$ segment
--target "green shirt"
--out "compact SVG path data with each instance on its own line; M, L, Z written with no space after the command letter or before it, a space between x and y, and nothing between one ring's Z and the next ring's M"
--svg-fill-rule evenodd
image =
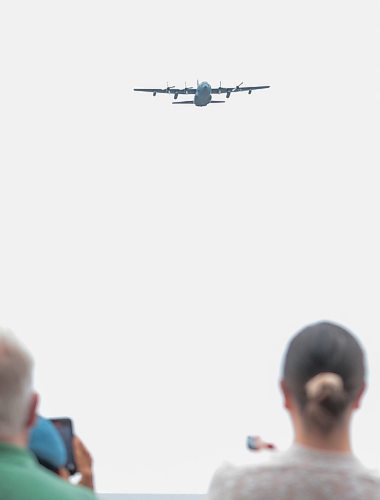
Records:
M86 488L79 486L74 486L57 476L53 473L41 467L29 451L22 448L4 443L0 443L0 500L95 500L96 498L92 491Z

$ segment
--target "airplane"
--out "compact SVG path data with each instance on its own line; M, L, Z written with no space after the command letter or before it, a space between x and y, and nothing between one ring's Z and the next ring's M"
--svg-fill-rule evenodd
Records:
M167 87L163 89L157 88L135 88L134 91L152 93L154 97L158 93L174 94L174 100L171 104L193 104L200 107L216 103L224 103L225 100L212 100L212 94L226 94L226 99L230 98L231 94L235 92L242 92L247 91L250 95L253 90L264 89L271 87L269 86L243 87L242 88L243 82L234 87L223 87L221 82L218 88L212 88L208 82L205 81L201 83L197 82L197 88L191 87L187 87L186 83L183 89L176 88L167 84ZM178 95L194 95L193 100L177 101Z

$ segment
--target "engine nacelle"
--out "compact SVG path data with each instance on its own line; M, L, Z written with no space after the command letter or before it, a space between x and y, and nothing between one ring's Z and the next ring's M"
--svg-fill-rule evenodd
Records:
M177 99L178 98L178 94L177 92L174 96L174 99Z
M249 89L248 94L252 94L252 90L250 90Z
M226 97L226 98L230 98L231 92L227 92Z
M153 92L153 97L156 96L157 92Z

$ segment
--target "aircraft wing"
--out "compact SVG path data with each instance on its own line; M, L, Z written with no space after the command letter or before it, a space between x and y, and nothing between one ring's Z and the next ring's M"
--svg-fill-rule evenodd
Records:
M151 89L139 88L135 88L134 91L144 92L159 93L169 93L169 90L165 89Z
M241 87L237 86L239 87L234 87L236 88L231 91L235 92L250 91L261 89L265 89L271 87L269 86L264 86L246 87Z
M152 89L144 88L135 88L134 91L153 93L154 94L158 93L177 94L177 95L194 94L196 93L196 89L189 89L191 88L184 89L180 89L172 87L168 88L162 89L155 88L157 89L151 88Z
M235 92L242 92L246 91L251 92L254 90L263 89L269 88L271 86L265 86L245 87L237 86L235 87L222 87L212 88L212 94L229 94Z

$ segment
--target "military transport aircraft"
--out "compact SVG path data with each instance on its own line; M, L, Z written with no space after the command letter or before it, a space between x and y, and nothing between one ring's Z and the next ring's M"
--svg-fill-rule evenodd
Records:
M234 87L223 87L220 81L220 86L216 88L212 88L210 84L205 81L201 83L197 82L197 88L185 86L183 89L176 88L167 84L167 87L163 89L156 88L145 89L147 88L135 88L134 91L145 92L152 93L155 97L157 93L170 94L174 95L174 100L172 104L193 104L196 106L205 106L211 103L224 103L224 100L212 100L212 94L226 94L226 98L229 98L232 93L237 92L242 92L247 91L250 95L253 90L264 89L271 87L269 86L243 87L242 88L243 82ZM177 101L178 95L194 95L193 100Z

